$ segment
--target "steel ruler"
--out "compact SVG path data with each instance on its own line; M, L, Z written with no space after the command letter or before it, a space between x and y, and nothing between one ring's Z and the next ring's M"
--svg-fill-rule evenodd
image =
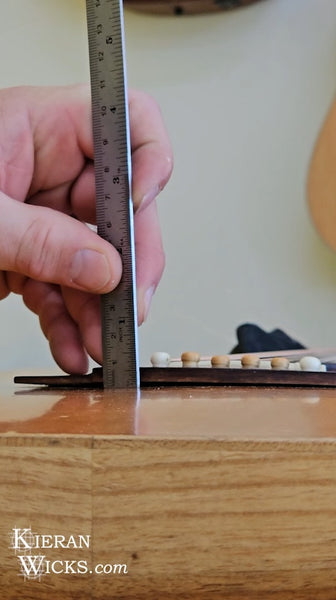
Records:
M135 261L133 219L133 206L131 196L131 164L124 35L123 8L121 0L86 0L91 84L95 174L96 184L96 209L98 234L113 245L119 252L122 260L123 270L121 282L115 290L102 296L101 305L103 352L103 375L105 388L123 388L138 387L139 381L135 271Z

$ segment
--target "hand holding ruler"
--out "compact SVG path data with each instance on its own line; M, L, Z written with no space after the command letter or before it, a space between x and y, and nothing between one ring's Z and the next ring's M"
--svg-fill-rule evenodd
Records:
M121 281L115 290L102 296L101 305L103 352L103 375L105 388L130 388L139 386L139 374L137 340L137 320L135 274L135 257L133 223L133 206L131 198L131 160L125 58L123 12L122 0L86 0L91 82L95 175L96 183L96 209L98 234L113 245L120 253L123 266L123 272Z

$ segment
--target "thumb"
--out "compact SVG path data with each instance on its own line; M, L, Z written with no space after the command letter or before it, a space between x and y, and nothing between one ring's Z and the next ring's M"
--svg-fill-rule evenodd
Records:
M122 267L119 254L111 244L101 238L84 224L69 216L49 208L29 205L12 199L0 192L0 206L2 217L0 221L0 269L20 273L35 280L53 283L95 293L107 293L116 287L121 277Z

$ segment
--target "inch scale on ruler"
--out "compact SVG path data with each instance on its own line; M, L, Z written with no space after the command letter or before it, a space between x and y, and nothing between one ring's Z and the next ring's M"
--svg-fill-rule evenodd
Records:
M90 64L96 188L96 207L98 234L113 245L120 253L123 265L123 275L120 283L115 290L102 296L101 306L103 347L103 372L105 388L127 388L139 386L139 374L137 344L137 324L135 278L135 260L133 226L133 206L131 198L131 167L127 93L126 84L124 42L123 8L121 0L86 0Z

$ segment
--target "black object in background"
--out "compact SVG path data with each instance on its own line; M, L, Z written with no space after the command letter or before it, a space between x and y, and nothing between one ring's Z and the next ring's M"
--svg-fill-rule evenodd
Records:
M280 329L274 329L273 331L267 332L257 325L248 323L239 326L236 331L238 340L238 344L231 350L231 353L259 352L279 350L288 350L305 349L304 345L290 337L286 333Z

